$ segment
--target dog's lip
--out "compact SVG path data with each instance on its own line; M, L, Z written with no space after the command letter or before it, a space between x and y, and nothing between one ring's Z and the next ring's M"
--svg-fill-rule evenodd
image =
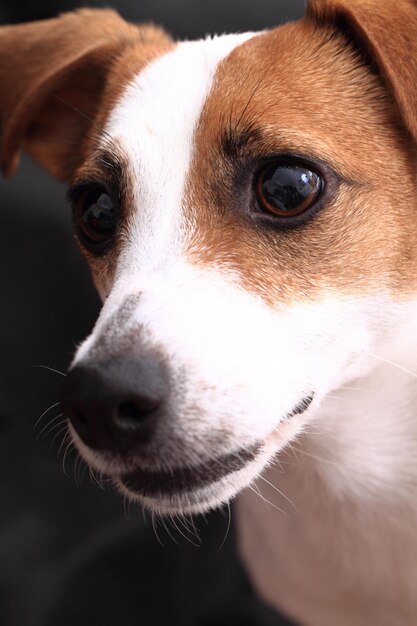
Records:
M239 471L256 458L261 446L257 443L252 446L240 449L234 452L220 456L198 465L188 467L186 466L174 468L170 471L154 471L137 468L133 471L119 477L119 481L131 492L144 496L170 495L195 491L217 482L229 474Z
M315 392L311 392L311 394L309 395L304 397L294 408L291 412L286 415L286 419L289 419L294 416L303 414L310 406L313 401L315 396Z

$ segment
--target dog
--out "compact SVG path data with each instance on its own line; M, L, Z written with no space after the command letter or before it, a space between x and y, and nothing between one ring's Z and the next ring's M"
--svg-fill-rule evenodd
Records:
M237 522L241 556L259 596L303 626L409 626L417 623L417 199L416 154L417 128L417 2L411 0L309 0L305 19L263 32L228 35L178 43L157 26L128 24L112 10L79 10L51 20L0 28L1 169L6 177L15 172L21 148L68 185L75 233L104 305L91 335L79 346L62 390L62 404L75 445L92 468L109 476L123 493L159 514L196 514L236 498Z

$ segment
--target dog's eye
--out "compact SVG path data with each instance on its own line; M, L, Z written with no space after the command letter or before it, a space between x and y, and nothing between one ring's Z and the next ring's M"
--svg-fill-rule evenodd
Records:
M116 226L116 213L113 201L109 193L102 187L98 185L90 188L83 193L77 200L74 207L74 216L77 228L85 244L93 247L107 242L113 237Z
M258 211L264 212L281 219L297 217L304 213L314 205L323 192L324 182L322 177L302 164L287 162L273 162L263 167L255 177L254 185L256 201L256 207Z

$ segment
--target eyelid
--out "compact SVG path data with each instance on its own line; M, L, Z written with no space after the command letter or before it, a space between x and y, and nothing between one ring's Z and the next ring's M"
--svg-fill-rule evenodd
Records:
M262 168L274 163L304 168L315 173L321 177L324 181L326 183L328 179L335 178L340 182L345 182L346 178L326 162L309 155L292 152L281 152L267 155L256 160L256 166L252 168L255 176Z
M102 187L103 191L112 197L111 191L106 183L102 181L85 179L78 182L70 186L67 192L67 200L72 204L76 202L83 194L86 190L87 191L92 188Z

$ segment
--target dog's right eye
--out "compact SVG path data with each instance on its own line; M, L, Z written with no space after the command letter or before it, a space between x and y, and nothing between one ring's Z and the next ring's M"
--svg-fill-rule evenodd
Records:
M81 241L86 247L96 251L100 249L112 239L115 233L117 220L116 212L113 200L110 194L105 188L100 185L95 185L79 190L72 199L74 210L74 223Z

